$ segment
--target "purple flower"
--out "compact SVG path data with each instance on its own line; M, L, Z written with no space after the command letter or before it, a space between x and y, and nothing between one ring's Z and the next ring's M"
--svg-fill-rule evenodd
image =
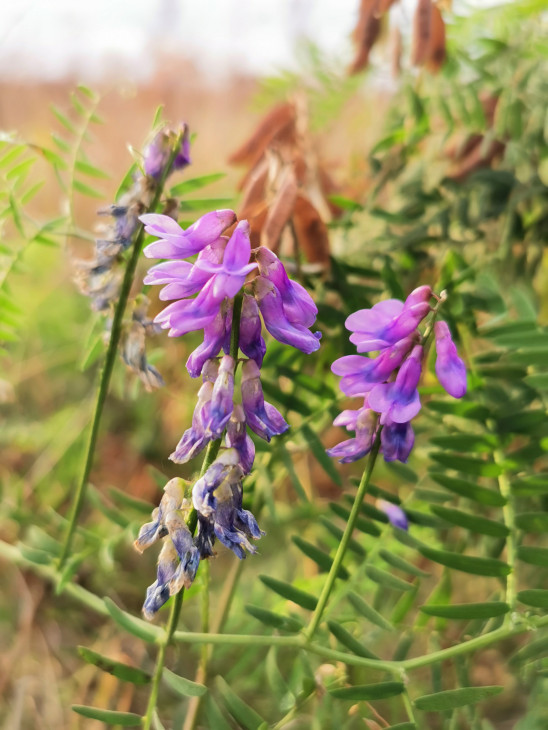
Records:
M376 506L384 512L393 526L403 530L408 530L408 520L406 514L399 506L387 501L380 499L376 500Z
M264 400L260 379L260 371L254 360L247 360L242 367L242 379L241 383L242 403L248 426L261 438L269 442L272 436L279 435L287 430L289 426L276 408Z
M436 343L436 362L435 369L439 382L448 394L456 398L460 398L466 393L467 387L467 377L465 365L463 361L458 355L456 347L452 340L449 328L446 322L442 321L435 322L434 328Z
M234 449L227 449L221 453L205 473L194 485L192 491L192 497L193 505L197 512L201 515L206 518L215 512L217 502L214 492L228 476L235 467L239 469L238 465L239 459L239 453Z
M226 209L211 212L204 215L188 228L184 230L169 216L157 214L147 214L140 216L140 220L145 224L145 231L151 235L158 237L160 240L148 245L144 250L145 256L149 258L182 259L198 253L208 245L216 242L220 235L236 221L236 214L231 210Z
M194 544L193 537L188 528L181 511L178 510L170 512L166 519L166 527L176 552L179 559L179 563L169 582L169 591L170 595L174 595L180 591L182 587L189 588L192 584L199 564L200 558L199 552Z
M261 333L262 327L258 306L254 297L244 294L241 313L239 337L239 346L242 352L249 358L254 359L260 369L266 350L266 345Z
M239 465L244 475L250 472L253 465L255 454L255 447L251 438L247 433L245 413L241 405L236 404L227 426L226 439L226 447L236 449L239 455Z
M222 348L228 349L228 345L231 331L232 315L232 307L223 302L219 310L212 321L204 327L204 340L191 354L188 359L186 365L188 371L192 378L196 378L201 374L204 363L209 359L217 356L220 352Z
M246 557L246 550L250 553L255 553L256 549L248 540L252 538L257 540L264 534L260 529L252 513L242 508L242 495L241 480L229 478L218 491L216 508L213 525L216 538L226 547L230 549L242 560Z
M144 524L141 528L137 538L134 543L134 547L141 553L159 539L167 535L167 530L165 526L165 521L166 515L180 507L183 497L183 480L179 478L175 478L168 481L164 488L164 494L160 503L159 507L152 511L152 522Z
M179 559L172 541L166 541L163 546L158 560L157 577L156 581L151 585L147 589L145 601L142 608L145 618L151 620L159 609L166 603L170 596L170 589L169 584L176 572L179 563Z
M206 327L212 323L220 309L220 300L213 295L214 279L210 278L195 299L184 299L173 302L155 317L154 322L158 323L163 329L169 329L169 337L177 337L192 331L198 330Z
M257 267L256 263L249 263L251 248L249 237L249 223L245 220L239 222L226 245L221 263L214 262L205 258L198 258L195 264L197 268L213 276L212 297L218 300L228 297L233 298L244 284L246 276Z
M224 355L221 359L217 377L215 381L209 408L209 416L205 426L206 434L215 439L221 436L229 420L233 410L234 382L235 361L230 355Z
M270 281L275 287L281 296L284 312L289 322L309 328L314 324L318 310L311 297L303 286L288 277L285 268L279 258L271 251L264 247L260 247L257 254L257 259L260 274Z
M321 332L311 333L308 328L300 324L294 324L288 318L285 312L281 295L275 286L269 281L260 275L253 281L255 294L266 328L274 338L283 343L293 346L308 354L318 350L320 345Z
M416 416L421 407L419 395L417 389L421 374L421 366L423 354L423 346L417 345L413 349L410 355L401 366L394 382L375 385L369 394L368 400L370 408L382 414L381 423L385 423L388 419L396 423L406 423Z
M348 317L345 324L346 328L354 333L350 336L350 341L357 345L358 352L369 352L383 349L408 336L415 330L420 322L430 311L429 301L432 296L431 287L423 286L414 290L408 297L405 303L394 299L386 300L375 305L370 309L359 310Z
M362 395L370 391L376 384L385 381L397 367L399 367L405 357L414 344L414 338L408 337L401 340L394 345L384 350L376 359L358 355L351 355L340 358L333 363L331 367L332 372L343 377L340 383L341 390L348 396Z
M384 426L381 432L381 449L386 462L398 460L406 464L414 443L414 433L410 423L398 423L387 421Z
M210 360L205 363L202 373L204 383L198 392L198 400L193 414L191 427L185 431L176 448L169 458L176 463L185 463L200 453L213 437L211 431L207 432L206 429L210 419L211 402L214 386L218 371L218 363L214 360Z
M173 147L178 135L182 132L182 136L177 153L172 164L172 168L166 173L169 174L175 169L182 169L190 164L190 148L189 131L188 127L185 123L181 129L176 131L168 128L160 130L154 137L145 150L143 164L145 174L157 180L161 179L173 150Z
M338 458L341 463L350 463L358 460L364 457L371 449L375 438L376 426L376 419L374 414L367 406L367 399L365 399L363 407L357 411L347 410L343 411L334 421L334 425L339 426L344 426L350 431L355 431L355 438L346 440L327 450L327 454L334 458Z

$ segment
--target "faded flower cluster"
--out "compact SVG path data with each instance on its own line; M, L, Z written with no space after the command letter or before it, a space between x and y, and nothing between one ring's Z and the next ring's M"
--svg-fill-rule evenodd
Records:
M150 214L141 216L146 231L159 239L145 248L146 257L168 259L152 267L144 280L146 284L163 285L159 299L172 302L153 320L173 336L180 336L192 331L203 330L203 341L187 360L187 369L192 377L202 377L202 382L190 427L185 431L170 458L177 463L184 463L195 457L211 442L218 451L213 461L192 487L187 500L181 480L172 480L166 485L164 497L151 522L142 527L135 545L141 551L161 538L166 538L160 554L156 581L149 587L143 610L149 619L176 592L192 583L200 560L213 556L216 539L241 558L256 551L251 540L260 538L262 533L253 515L242 507L243 479L253 467L255 448L247 429L266 441L290 428L276 407L265 401L259 372L267 349L262 334L262 322L275 339L309 353L318 349L320 334L310 332L318 310L302 285L289 279L282 263L275 254L264 248L251 250L248 221L239 221L229 236L223 234L237 222L233 210L220 210L206 214L185 231L169 216ZM197 514L197 532L192 536L187 524L192 509ZM237 388L237 368L241 362L241 374ZM196 255L194 262L182 260Z
M371 308L357 311L346 319L346 328L351 331L350 340L357 348L358 353L378 353L376 357L357 355L344 356L333 362L332 371L342 377L340 387L345 395L363 397L363 406L357 410L344 410L335 420L333 424L343 426L356 435L330 449L328 453L343 463L353 462L365 456L371 450L380 427L380 449L386 461L406 461L414 444L414 435L411 422L421 408L418 387L425 362L425 345L432 330L429 325L422 335L418 327L431 315L436 346L436 375L443 388L456 399L461 397L466 393L467 382L465 364L458 355L447 324L443 321L435 321L435 309L430 303L433 298L441 301L428 286L421 286L413 291L404 302L394 299L382 301Z
M157 133L144 151L142 165L144 172L135 175L132 186L116 203L101 211L100 215L111 218L111 222L102 228L101 237L96 239L93 259L78 261L75 278L80 291L91 299L92 310L107 314L107 332L111 325L110 313L119 297L123 271L120 265L122 256L131 246L140 223L139 216L149 209L161 182L174 171L183 169L190 164L190 147L188 126L184 125L179 131L165 128ZM146 318L146 299L142 297L134 304L131 322L125 329L122 345L122 359L141 379L148 390L163 385L162 378L156 369L148 363L145 352L145 337L159 330Z

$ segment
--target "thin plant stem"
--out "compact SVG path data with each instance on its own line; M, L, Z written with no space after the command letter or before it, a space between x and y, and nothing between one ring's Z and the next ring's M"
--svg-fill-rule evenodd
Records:
M100 425L117 354L123 327L123 319L133 282L145 235L144 226L140 224L136 234L132 250L126 266L118 299L114 310L111 331L99 384L97 396L81 476L73 500L67 529L57 569L62 569L70 553L76 528L87 490L87 486L94 459ZM155 210L161 198L167 177L177 154L177 148L180 143L180 136L178 136L163 174L157 185L156 190L148 210Z
M513 499L510 482L505 470L498 477L498 482L501 495L507 500L502 509L504 522L509 532L506 540L507 556L507 562L511 569L506 579L506 602L510 607L511 610L507 617L509 621L513 622L516 608L517 594L516 595L517 579L516 573L517 561L517 547L515 517L515 512ZM493 452L493 457L496 464L500 465L504 464L505 459L504 454L499 448Z
M159 688L164 668L167 649L173 640L183 603L184 589L181 589L174 597L164 639L160 645L153 677L146 713L143 717L142 730L150 730L157 704ZM230 347L230 355L237 361L239 346L239 330L243 298L240 294L235 297L233 305L232 324ZM203 635L209 636L209 567L207 563L203 567L206 571L205 587L204 591L205 597L202 614L202 623ZM202 477L218 455L223 436L209 443L200 472L200 477ZM189 516L187 521L190 532L194 534L197 524L197 512L193 509ZM201 666L206 677L209 648L205 643L201 655Z
M343 560L362 504L368 488L380 447L381 426L378 431L369 455L366 467L359 485L343 536L337 550L326 581L321 592L317 605L310 622L304 633L307 642L311 641L318 627Z

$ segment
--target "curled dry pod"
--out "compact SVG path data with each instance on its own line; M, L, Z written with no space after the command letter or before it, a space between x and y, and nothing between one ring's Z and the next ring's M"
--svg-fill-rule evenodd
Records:
M445 24L443 20L442 15L437 5L432 4L431 9L431 13L430 34L427 55L425 59L426 68L433 73L437 73L443 65L446 59L446 41Z
M229 163L236 165L245 165L254 167L270 144L279 137L294 136L295 118L294 104L286 103L275 107L263 118L254 132L229 158Z
M262 244L271 250L275 252L279 249L280 241L282 233L293 213L297 196L297 183L292 168L286 167L280 176L280 182L274 198L270 205L261 236Z
M417 6L414 14L413 21L411 63L414 65L421 65L427 60L429 51L432 23L432 4L431 0L418 0Z
M320 263L326 266L329 266L329 241L327 227L316 209L308 199L300 193L296 199L293 219L293 223L299 247L303 252L310 263Z
M355 57L349 69L349 74L352 75L361 71L368 65L370 51L377 40L380 33L381 23L378 14L378 8L379 4L378 0L361 0L358 22L354 30L353 35L357 48Z

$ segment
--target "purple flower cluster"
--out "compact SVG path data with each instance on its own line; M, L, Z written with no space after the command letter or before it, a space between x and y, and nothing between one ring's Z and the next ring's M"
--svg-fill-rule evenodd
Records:
M75 280L81 292L90 298L92 310L108 315L119 296L122 274L120 263L122 254L130 247L139 224L139 217L150 207L160 181L175 170L183 168L190 164L189 133L186 123L179 130L165 128L160 130L144 150L142 166L145 174L137 174L130 189L118 201L98 213L112 218L111 223L102 228L101 237L96 240L93 259L77 261ZM162 385L162 378L146 359L143 336L156 330L149 323L143 324L144 318L138 305L139 315L134 315L125 335L122 356L127 365L137 373L148 389ZM179 146L170 169L166 169L176 143ZM110 329L110 319L106 320Z
M213 556L216 539L241 558L256 551L251 540L260 538L262 533L253 515L242 507L243 479L252 469L256 449L247 429L268 442L274 436L284 433L289 427L278 410L264 399L260 376L260 370L266 350L261 323L279 341L309 354L319 348L320 333L312 333L309 328L314 324L317 310L310 296L301 285L289 279L282 263L275 254L264 248L251 250L248 221L237 222L232 210L218 210L205 215L185 230L167 216L148 214L141 217L146 231L159 239L145 247L146 257L168 259L150 268L144 282L162 286L159 299L171 302L153 321L169 331L169 337L203 329L203 341L188 358L187 368L191 376L203 378L190 427L185 431L170 458L174 463L185 463L196 456L211 442L220 441L218 456L191 488L188 494L197 517L197 533L192 536L181 519L175 521L171 515L190 511L180 491L174 502L172 481L166 487L166 493L151 522L143 527L135 544L141 551L161 536L167 538L159 559L157 580L148 590L144 608L145 616L150 617L181 587L191 583L200 560ZM241 362L241 376L237 379L237 368ZM193 262L181 260L196 256ZM224 233L233 226L230 236Z
M351 331L350 341L356 345L359 353L379 352L376 357L353 355L340 358L333 363L332 371L341 377L340 388L346 395L363 397L363 406L357 410L345 410L335 419L334 424L346 427L348 431L354 432L355 436L330 449L328 453L343 463L353 462L364 456L371 450L380 426L381 450L386 461L407 461L414 443L414 436L411 421L419 412L421 405L418 389L424 363L424 348L429 335L429 329L422 335L418 327L434 310L430 303L432 297L439 300L428 286L422 286L410 293L405 302L393 299L380 302L371 308L358 311L346 318L346 328ZM437 356L435 369L439 381L446 391L455 398L461 398L466 393L466 371L464 363L459 357L446 322L438 321L433 325Z

